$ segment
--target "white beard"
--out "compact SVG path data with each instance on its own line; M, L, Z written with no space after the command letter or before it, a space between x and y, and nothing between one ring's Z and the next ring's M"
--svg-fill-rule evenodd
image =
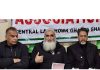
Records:
M56 42L52 41L53 42L49 42L45 41L47 42L43 42L43 49L48 52L49 51L53 51L56 47Z
M83 41L84 42L80 42L81 45L85 45L87 43Z

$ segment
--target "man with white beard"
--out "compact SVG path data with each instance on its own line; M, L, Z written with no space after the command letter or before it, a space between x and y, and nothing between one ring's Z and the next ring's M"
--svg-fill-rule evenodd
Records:
M75 68L82 69L97 68L97 61L99 56L98 55L97 46L88 42L88 34L89 30L85 28L78 29L78 33L77 31L78 37L78 42L77 42L69 47L67 49L67 57L65 67L67 69Z
M66 52L64 47L57 42L56 39L55 31L52 29L47 29L44 34L44 41L40 43L37 43L35 47L32 52L32 59L31 63L32 61L32 66L33 68L42 69L51 69L52 68L52 64L55 63L64 63L65 61Z

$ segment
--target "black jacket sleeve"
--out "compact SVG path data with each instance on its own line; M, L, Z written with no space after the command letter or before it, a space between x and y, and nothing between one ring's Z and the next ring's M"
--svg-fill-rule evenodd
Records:
M72 68L74 64L74 59L71 49L70 51L70 47L68 47L67 50L67 54L65 64L65 69L72 69Z
M62 50L63 52L62 53L63 57L62 58L64 62L65 66L64 67L64 70L66 66L67 54L67 53L64 47L65 46L60 46L64 49Z
M12 68L17 69L21 69L28 68L29 61L28 52L28 48L25 46L24 45L20 46L21 48L21 62L16 63L8 67L11 69L14 69Z
M4 49L4 45L2 44L0 44L0 68L6 68L14 63L12 58L8 58L7 56L7 58L3 57L4 52L3 54Z
M0 57L0 68L6 68L14 63L12 58L4 58Z
M36 63L35 60L36 54L38 53L39 49L38 47L40 47L40 43L37 43L37 45L36 43L32 52L31 58L31 62L32 68L37 69L41 68L40 67L41 63Z
M95 49L96 49L95 59L94 60L95 63L93 64L95 64L94 67L94 68L99 69L100 69L100 59L99 50L97 49L97 45Z

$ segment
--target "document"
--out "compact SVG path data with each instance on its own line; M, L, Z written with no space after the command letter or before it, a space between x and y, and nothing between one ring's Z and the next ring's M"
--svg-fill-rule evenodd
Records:
M52 69L64 69L65 64L63 63L52 63Z

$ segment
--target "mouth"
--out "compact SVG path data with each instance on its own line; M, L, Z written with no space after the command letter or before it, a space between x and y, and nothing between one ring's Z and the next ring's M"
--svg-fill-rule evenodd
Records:
M11 42L14 44L15 44L18 42L16 41Z

